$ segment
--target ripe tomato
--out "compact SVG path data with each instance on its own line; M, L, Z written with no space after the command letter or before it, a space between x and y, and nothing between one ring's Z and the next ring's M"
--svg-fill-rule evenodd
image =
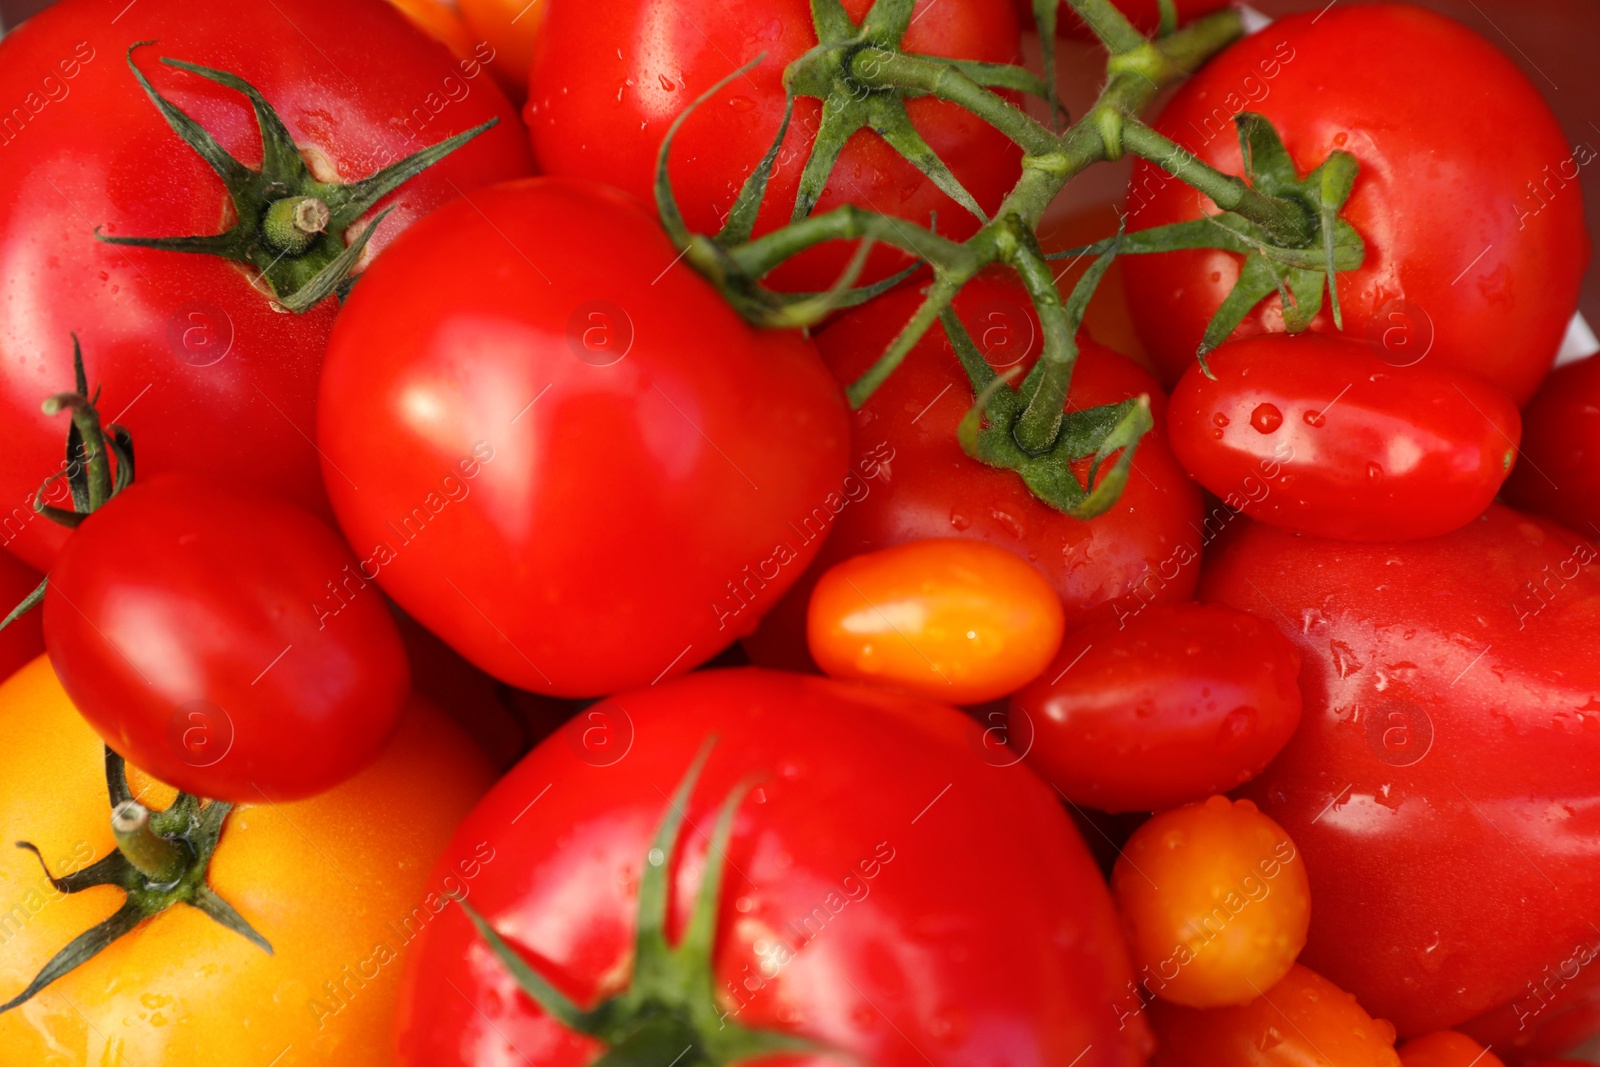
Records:
M1300 719L1299 654L1270 622L1215 604L1154 605L1122 621L1103 621L1070 633L1052 663L1037 681L1010 699L1007 732L1034 768L1071 802L1106 812L1160 811L1233 789L1259 773L1291 737Z
M1340 1067L1402 1067L1393 1047L1394 1029L1386 1021L1372 1018L1349 994L1303 966L1295 965L1284 979L1259 998L1243 1006L1212 1009L1194 1009L1158 1002L1150 1009L1158 1046L1151 1067Z
M1504 392L1467 377L1422 366L1398 370L1381 359L1382 347L1337 336L1267 335L1227 344L1207 357L1212 377L1196 362L1174 389L1167 422L1173 448L1181 464L1208 490L1253 518L1300 532L1343 540L1398 541L1437 536L1459 528L1479 516L1495 497L1514 463L1521 427L1519 412Z
M38 655L44 647L40 612L32 611L12 622L0 634L0 680L8 677L20 667ZM0 552L0 618L3 618L37 588L41 579L40 575L7 553Z
M298 799L320 793L350 777L378 753L395 724L410 688L406 652L387 605L333 529L293 504L189 475L174 474L133 484L83 522L53 567L43 609L46 644L68 694L105 741L136 764L196 795L234 801Z
M793 332L758 332L741 320L712 287L686 267L642 204L602 187L567 179L538 179L499 187L437 211L373 265L347 305L331 344L322 383L319 432L330 496L364 567L407 611L485 671L523 688L566 696L591 696L649 683L706 661L737 638L797 578L817 550L819 530L802 540L797 528L840 482L849 451L844 398L808 342Z
M423 928L433 923L447 893L473 891L472 868L427 873L454 826L493 780L489 766L465 737L427 703L413 699L398 731L374 764L322 797L290 804L241 804L232 811L209 869L209 885L272 943L272 955L194 909L179 905L155 917L0 1019L0 1056L6 1063L89 1067L118 1062L143 1066L308 1067L335 1062L353 1067L387 1067L401 960ZM79 717L42 656L0 686L0 725L9 741L0 752L0 823L7 838L32 840L58 878L113 852L101 741ZM7 937L0 958L0 997L14 996L67 942L113 913L121 895L105 886L66 896L53 891L33 854L9 847L0 852L0 894ZM152 807L166 807L175 791L129 767L131 789ZM486 845L478 875L494 860Z
M1150 393L1157 427L1141 442L1126 489L1110 512L1087 522L1068 517L1035 499L1016 473L989 468L966 456L957 440L956 428L974 401L971 387L944 333L936 327L855 415L855 464L837 492L797 523L808 537L831 518L835 527L811 572L766 619L746 646L758 663L805 666L805 613L812 586L823 569L845 558L914 540L955 536L1000 545L1038 567L1063 600L1068 628L1138 610L1147 603L1188 600L1198 579L1201 496L1174 460L1161 431L1166 399L1147 371L1083 337L1067 406L1092 407ZM1029 367L1042 347L1039 325L1025 292L1013 282L983 276L966 286L954 306L974 340L995 368ZM906 287L843 315L818 335L818 345L840 382L851 382L873 363L912 313L921 295Z
M1059 597L1038 570L1003 548L981 542L949 538L913 542L853 557L829 568L816 584L808 609L808 648L824 672L835 677L874 682L929 699L968 706L1002 698L1036 678L1061 644L1063 611Z
M159 63L161 55L231 70L263 92L323 180L356 181L409 154L496 117L501 124L415 178L380 203L394 208L368 246L377 252L415 218L486 182L529 173L531 163L507 103L484 78L455 100L444 95L463 75L457 63L386 4L361 0L284 0L229 8L226 17L198 18L187 0L141 0L112 19L98 1L63 0L0 42L0 98L8 109L0 125L0 276L7 279L8 311L0 320L0 425L6 426L6 447L0 455L0 541L36 569L47 570L67 532L33 514L33 494L63 463L65 425L40 411L42 399L73 387L72 330L82 339L91 385L102 384L101 411L136 437L141 474L188 470L259 484L326 511L312 434L318 368L337 307L330 299L302 315L283 314L255 285L252 273L223 258L103 244L94 235L153 236L218 233L231 206L222 184L203 160L177 138L129 70L124 54L135 41L159 41L134 59L160 91L204 126L225 149L253 168L261 163L261 140L249 103L240 93Z
M1440 1031L1406 1041L1398 1050L1403 1067L1505 1067L1504 1062L1497 1056L1469 1037L1453 1031Z
M1364 266L1338 276L1344 326L1350 334L1386 343L1397 365L1417 362L1482 378L1525 403L1552 364L1573 309L1590 251L1577 175L1594 152L1571 147L1537 88L1498 48L1454 21L1414 5L1361 3L1283 19L1226 50L1180 88L1154 125L1164 134L1227 174L1243 174L1234 114L1251 109L1273 122L1301 173L1309 172L1337 149L1353 153L1362 167L1344 216L1366 240ZM1152 354L1172 380L1189 368L1206 326L1239 275L1241 256L1219 250L1130 257L1124 271L1143 312L1136 318ZM1128 203L1132 226L1142 228L1197 218L1216 207L1203 195L1147 163L1134 172ZM1237 335L1284 331L1281 304L1267 299L1244 323ZM1312 329L1334 329L1326 307Z
M1600 525L1600 355L1555 369L1525 411L1522 459L1506 486L1507 497L1518 506L1549 516L1588 536Z
M1304 959L1410 1036L1453 1027L1497 1009L1509 1032L1529 1041L1561 1015L1531 983L1568 969L1558 985L1594 989L1592 916L1600 914L1600 877L1587 827L1600 802L1594 769L1600 761L1600 571L1596 546L1548 522L1495 505L1484 516L1455 533L1424 541L1377 545L1324 541L1252 523L1209 555L1201 595L1275 620L1301 651L1304 720L1283 753L1243 791L1290 833L1302 851L1318 898Z
M764 53L766 60L701 107L681 128L674 142L670 175L678 203L690 229L709 234L719 230L744 180L763 158L780 127L785 107L784 68L818 44L808 0L761 0L756 6L711 0L598 0L585 4L554 4L537 40L526 117L538 163L545 172L602 180L653 203L658 151L669 126L694 100L730 73ZM958 240L974 233L979 222L876 134L858 130L847 143L815 208L817 214L849 203L927 224L935 214L941 233ZM1011 141L969 111L926 97L907 101L905 110L920 136L991 216L1020 176L1020 152ZM1020 62L1020 39L1013 11L1001 0L918 0L903 42L910 52L996 63ZM799 97L754 232L759 236L789 221L823 110L819 99ZM770 277L775 288L823 292L844 271L851 246L833 241L786 263ZM861 275L864 282L883 278L911 262L902 252L880 244ZM839 6L859 25L872 0L843 0Z
M1201 1009L1248 1004L1287 975L1305 942L1311 898L1303 860L1290 837L1250 801L1218 797L1158 814L1133 833L1114 866L1111 885L1145 994L1173 1003Z
M673 886L666 935L680 944L705 880L722 871L720 902L692 943L711 957L700 983L659 980L664 1025L676 1027L687 1004L700 1014L671 1053L740 1027L800 1036L838 1051L783 1062L952 1067L980 1062L1132 1067L1143 1062L1145 1030L1136 1018L1120 1029L1113 1003L1131 977L1104 883L1052 793L1021 766L997 769L972 750L971 723L953 710L829 680L745 669L707 672L603 701L591 710L631 743L617 752L591 742L598 727L576 720L519 764L462 825L443 870L487 840L500 857L476 887L471 903L531 967L584 1009L620 992L632 979L642 880ZM594 1063L601 1044L568 1030L530 1000L458 909L431 925L407 967L400 1019L401 1065L435 1067L526 1060L551 1067ZM691 796L668 796L712 735L717 739ZM724 843L705 847L724 800L746 787ZM678 844L651 838L666 812L682 812L694 829Z
M549 6L548 0L459 0L461 14L477 40L486 42L493 51L492 70L497 80L513 100L520 103L527 98L529 72L533 61L535 46Z

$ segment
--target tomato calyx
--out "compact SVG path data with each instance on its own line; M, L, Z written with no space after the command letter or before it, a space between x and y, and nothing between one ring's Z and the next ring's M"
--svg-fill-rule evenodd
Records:
M566 1028L595 1038L609 1047L596 1064L672 1063L680 1067L722 1067L766 1056L813 1054L857 1062L853 1056L795 1035L743 1027L718 1006L713 952L727 852L737 810L754 783L742 783L722 802L709 842L705 869L687 926L676 946L669 943L666 932L670 877L692 792L716 742L714 737L703 746L671 798L646 856L640 883L632 979L626 989L587 1011L577 1006L530 966L465 899L456 898L482 937L528 997Z
M269 286L273 300L287 310L301 314L331 295L343 295L353 281L351 274L375 231L391 209L386 208L356 233L356 224L383 197L498 123L496 118L406 157L361 180L349 184L318 181L276 111L258 90L237 75L165 57L159 62L237 91L251 100L262 140L263 160L261 170L252 170L234 158L201 125L159 93L134 61L134 52L155 42L143 41L128 48L127 63L139 83L174 132L209 165L226 187L238 221L229 230L217 235L158 237L118 237L97 233L98 239L112 244L218 256L252 267Z
M105 768L117 849L87 867L57 879L50 871L36 845L21 840L15 845L36 855L53 889L66 895L109 884L125 891L124 903L108 918L78 936L52 958L21 993L0 1006L0 1015L27 1002L47 986L94 958L101 951L148 920L180 903L194 908L272 954L271 944L207 884L207 872L232 804L218 801L203 802L181 791L167 809L152 812L133 798L127 781L125 761L108 747L105 751Z

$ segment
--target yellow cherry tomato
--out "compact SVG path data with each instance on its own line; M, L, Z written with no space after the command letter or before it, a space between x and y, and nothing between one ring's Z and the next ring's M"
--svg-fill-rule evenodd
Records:
M428 34L447 46L456 57L464 59L472 55L473 41L467 27L454 3L444 0L388 0L409 17L411 21Z
M1400 1060L1404 1067L1504 1067L1503 1061L1472 1038L1455 1031L1442 1031L1411 1039L1399 1047Z
M508 91L514 101L520 102L526 95L536 39L547 9L547 0L459 0L461 12L472 33L492 47L495 54L492 61L486 60L497 81Z
M209 886L273 946L272 954L185 903L161 912L0 1018L0 1064L12 1067L387 1067L392 1063L393 1017L405 949L447 904L447 893L470 894L481 867L495 862L492 848L478 854L479 868L434 877L433 864L460 820L492 782L492 768L468 738L437 710L413 698L393 739L373 764L328 794L295 803L240 804L228 815L209 868ZM5 841L29 840L58 879L114 853L103 746L66 697L45 655L0 684L0 822ZM124 893L104 885L67 894L53 888L33 852L0 848L0 1004L18 995L57 952L122 906ZM176 791L129 767L127 780L134 797L153 810L170 806Z
M1296 964L1279 983L1245 1006L1197 1009L1156 1002L1149 1011L1158 1046L1150 1067L1400 1067L1401 1061L1393 1047L1395 1029L1386 1021L1373 1019L1349 993L1304 967Z
M1058 596L1037 569L1005 549L973 540L934 539L913 542L853 557L827 570L818 581L808 607L808 644L813 657L823 671L835 677L869 681L947 703L969 705L1002 698L1032 681L1049 663L1063 639L1064 613Z
M1304 862L1289 835L1249 801L1218 797L1156 815L1133 834L1115 865L1111 884L1128 935L1139 983L1154 997L1193 1008L1244 1004L1260 996L1288 973L1305 942L1309 922L1310 894Z

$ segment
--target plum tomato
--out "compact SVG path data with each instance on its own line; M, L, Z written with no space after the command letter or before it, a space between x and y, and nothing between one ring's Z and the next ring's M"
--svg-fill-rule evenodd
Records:
M1208 355L1209 372L1196 362L1175 387L1168 411L1169 436L1180 463L1209 491L1253 518L1300 532L1342 540L1400 541L1443 535L1476 519L1496 496L1515 460L1522 422L1515 406L1503 392L1474 379L1423 366L1398 370L1383 360L1380 345L1336 336L1264 335L1227 344Z
M41 616L38 611L30 611L13 621L0 632L0 682L44 650ZM8 553L0 551L0 619L11 611L37 589L42 576Z
M1245 1006L1199 1010L1158 1002L1151 1009L1151 1022L1157 1037L1157 1048L1150 1067L1402 1067L1393 1045L1394 1027L1368 1014L1349 993L1297 963L1279 983Z
M1105 812L1161 811L1230 790L1260 773L1290 738L1300 719L1299 652L1272 624L1229 607L1192 604L1154 605L1121 621L1102 621L1068 634L1054 660L1038 680L1010 698L1006 733L1024 749L1029 764L1073 803Z
M1466 1035L1452 1031L1441 1031L1407 1040L1397 1049L1403 1067L1505 1067L1504 1062L1490 1051Z
M81 524L53 567L42 609L46 646L70 698L107 743L135 764L190 793L225 800L294 800L322 792L355 774L378 753L394 727L410 688L405 649L387 604L335 530L298 506L251 489L234 489L197 476L173 474L140 481L121 492Z
M1228 48L1182 85L1152 125L1203 161L1231 175L1244 173L1234 116L1242 110L1258 113L1273 123L1302 175L1339 150L1353 154L1361 168L1343 216L1365 240L1364 265L1337 277L1345 332L1381 343L1396 367L1417 363L1478 377L1525 404L1553 363L1577 301L1590 250L1578 174L1595 149L1571 146L1538 87L1494 44L1445 16L1408 3L1341 4L1279 20ZM1207 325L1240 275L1241 255L1204 249L1127 257L1125 276L1140 305L1136 323L1169 382L1191 366ZM1137 230L1198 218L1217 208L1206 196L1149 163L1139 163L1128 193L1129 228ZM1272 297L1246 318L1234 336L1285 331L1281 303ZM1311 329L1334 331L1330 305Z
M1506 497L1517 506L1551 517L1584 534L1600 534L1600 356L1595 356L1554 370L1525 410L1521 460L1506 486Z
M1115 863L1111 883L1144 994L1197 1009L1241 1005L1255 999L1287 974L1305 942L1310 912L1310 891L1304 862L1290 837L1250 801L1219 797L1157 814L1134 832Z
M561 696L595 696L653 682L705 662L750 629L814 558L850 454L846 402L809 341L795 331L758 331L741 319L712 286L688 268L645 206L618 192L575 179L539 178L478 192L429 216L373 264L353 293L334 332L321 385L319 436L330 497L364 568L404 609L481 669L518 687Z

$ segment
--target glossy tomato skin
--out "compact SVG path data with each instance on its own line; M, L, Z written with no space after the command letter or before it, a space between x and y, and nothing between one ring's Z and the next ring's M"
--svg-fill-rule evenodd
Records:
M1010 698L1007 732L1026 753L1029 764L1073 803L1106 812L1162 811L1233 789L1261 772L1292 735L1300 720L1299 654L1270 622L1224 606L1191 603L1152 606L1123 620L1104 620L1068 634L1053 662L1034 683Z
M130 761L197 795L229 800L294 800L320 793L350 777L382 750L411 688L406 653L388 606L333 528L294 504L248 489L231 489L195 476L174 474L135 483L83 522L53 568L43 610L47 649L69 695L100 735Z
M0 1020L0 1055L7 1064L95 1067L119 1062L146 1067L260 1067L277 1059L276 1067L387 1067L402 960L422 928L437 920L447 892L467 890L496 860L486 849L477 865L429 873L456 824L493 782L493 771L464 735L427 702L413 698L393 738L370 767L324 796L293 803L243 802L231 812L209 869L210 885L273 944L272 955L190 907L174 906ZM102 742L75 711L43 655L0 686L0 726L8 740L0 751L0 826L7 838L34 841L56 875L82 868L113 851ZM33 854L8 847L0 852L0 897L18 908L0 960L0 990L8 1000L68 941L114 912L122 895L108 887L62 896L51 891ZM145 803L161 809L173 801L174 789L129 766L130 787Z
M228 69L255 85L274 106L319 176L355 181L412 152L496 117L501 124L379 203L394 208L370 243L375 253L418 217L479 184L531 173L531 162L507 103L486 77L466 80L458 62L386 4L360 0L298 0L230 8L226 18L199 18L184 0L142 0L114 20L92 0L65 0L27 21L0 44L0 98L24 110L0 131L0 274L5 279L6 313L0 323L0 418L8 443L0 462L0 542L36 569L47 570L67 531L32 514L33 493L64 464L66 420L41 413L42 399L73 387L72 332L81 338L90 385L102 386L100 411L133 432L141 475L186 470L246 480L327 511L313 445L317 372L338 305L331 299L301 316L276 311L239 266L217 257L117 247L95 240L94 230L119 237L220 233L232 204L216 174L172 132L127 67L124 54L135 41L158 41L135 57L155 86L247 165L260 166L260 139L249 103L238 93L158 63L163 56ZM440 89L448 79L469 89L453 102Z
M1547 515L1577 531L1591 533L1600 521L1600 356L1593 357L1555 369L1525 410L1522 459L1506 486L1506 497L1518 506Z
M1136 611L1144 604L1189 600L1199 575L1201 501L1197 486L1178 467L1161 431L1166 398L1152 377L1139 366L1084 337L1068 400L1069 407L1089 407L1149 394L1158 427L1140 445L1125 492L1109 513L1089 521L1074 520L1036 500L1016 473L988 468L963 453L955 431L974 400L971 386L943 332L935 328L854 416L855 463L829 508L836 513L833 530L812 570L768 617L747 648L758 663L800 668L810 663L803 654L805 607L819 571L850 556L918 539L956 536L1001 545L1036 566L1052 583L1063 601L1067 628ZM1024 291L1014 283L985 275L968 285L953 305L977 344L996 368L1030 365L1041 349L1039 326ZM922 299L914 289L900 289L841 317L818 336L818 345L840 383L853 382L876 360ZM807 530L829 512L807 519Z
M1411 5L1362 3L1283 18L1224 52L1181 88L1154 125L1200 158L1230 174L1243 174L1233 115L1251 109L1273 122L1301 173L1309 172L1337 149L1353 153L1362 167L1344 216L1365 240L1366 262L1339 280L1345 332L1387 344L1397 364L1418 362L1483 378L1524 404L1552 364L1572 312L1590 251L1576 175L1590 153L1576 157L1537 87L1493 44L1445 17ZM1153 355L1171 381L1188 369L1207 324L1238 276L1242 257L1218 250L1129 257L1125 273L1143 311L1137 321ZM1201 194L1147 164L1138 165L1129 191L1130 228L1142 229L1198 217L1216 207ZM1284 331L1280 303L1269 298L1247 319L1235 336ZM1326 308L1312 329L1332 332L1331 312ZM1510 142L1496 133L1505 128L1519 131Z
M1600 685L1600 553L1591 542L1546 521L1497 505L1460 531L1427 541L1377 545L1324 541L1251 523L1208 559L1201 596L1273 618L1301 651L1304 719L1294 738L1264 774L1242 790L1290 833L1303 852L1317 897L1304 961L1336 981L1407 1036L1450 1028L1491 1010L1526 1022L1519 1040L1532 1040L1557 1017L1528 985L1596 939L1587 919L1600 909L1600 874L1592 860L1592 817L1600 802L1593 769L1600 764L1600 728L1593 698ZM1587 969L1573 986L1591 987Z
M686 265L643 205L620 193L573 179L540 178L482 192L430 216L372 267L340 317L323 376L319 439L334 507L356 551L404 609L487 672L522 688L563 696L594 696L653 681L703 663L738 638L804 569L819 544L798 527L838 486L849 454L844 398L809 342L795 332L755 331Z
M8 677L20 667L37 656L44 649L41 613L36 609L13 622L0 633L0 680ZM0 619L37 588L42 576L8 554L0 551Z
M1381 345L1334 336L1264 335L1227 344L1207 356L1211 377L1196 362L1175 387L1168 415L1169 434L1179 462L1209 491L1253 518L1300 532L1342 540L1399 541L1443 535L1474 520L1492 501L1514 465L1522 418L1506 394L1475 379L1422 366L1398 369L1385 362Z
M472 904L566 995L585 1007L628 981L639 873L670 791L710 735L718 739L687 810L689 824L708 829L718 805L742 780L759 782L737 816L727 860L714 965L720 1007L743 1026L798 1032L879 1067L968 1064L998 1057L1019 1064L1141 1065L1145 1030L1136 1018L1119 1031L1115 1003L1131 976L1104 884L1054 795L1021 766L995 767L971 749L971 723L953 710L830 680L746 669L706 672L604 701L594 708L633 742L620 757L590 745L591 727L575 721L518 765L461 826L445 866L487 840L500 858L473 889ZM408 966L399 1023L402 1066L450 1067L524 1056L547 1067L575 1067L595 1061L597 1043L568 1034L524 998L457 909L430 926ZM676 940L689 913L705 859L704 838L685 828L667 934ZM822 1067L834 1058L815 1056L792 1061Z
M1496 1055L1466 1035L1452 1031L1440 1031L1406 1041L1398 1049L1403 1067L1505 1067L1504 1062Z
M785 104L784 67L818 44L808 0L762 0L752 5L712 0L599 0L587 4L552 4L536 45L526 118L542 171L605 181L653 204L658 152L669 126L694 100L730 73L765 52L765 61L702 106L681 128L673 143L671 175L677 201L691 230L717 233L745 178L765 155L782 122ZM816 208L817 214L849 203L928 225L936 212L939 232L959 240L975 232L979 222L874 134L858 131L844 149ZM1020 176L1020 150L985 123L954 105L923 97L907 101L906 110L917 130L988 214L992 213ZM1008 0L918 0L903 44L910 52L1000 63L1020 62L1020 37ZM800 96L758 219L757 236L788 222L821 114L821 100ZM847 266L852 247L835 241L790 262L770 276L777 289L825 291ZM861 279L880 279L911 262L904 254L881 245L873 254ZM870 0L843 0L843 9L858 25L871 7Z

